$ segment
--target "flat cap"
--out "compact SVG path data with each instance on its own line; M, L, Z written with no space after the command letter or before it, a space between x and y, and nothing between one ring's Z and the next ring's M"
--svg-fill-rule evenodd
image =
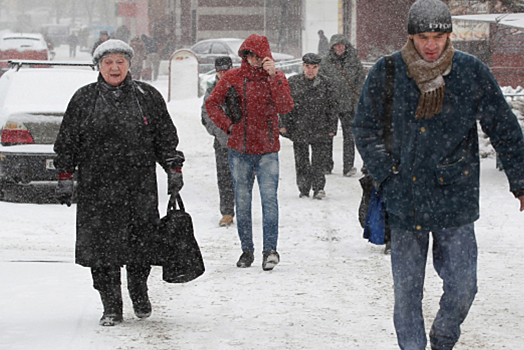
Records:
M307 53L302 57L303 63L308 64L318 64L321 62L321 58L318 54L312 53Z

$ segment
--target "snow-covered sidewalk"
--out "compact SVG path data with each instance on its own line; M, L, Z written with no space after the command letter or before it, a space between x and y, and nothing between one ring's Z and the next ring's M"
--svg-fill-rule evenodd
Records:
M0 349L46 350L121 349L285 349L343 349L390 350L397 348L392 318L393 296L389 257L382 254L383 249L363 241L357 215L360 193L359 176L347 179L341 175L341 134L335 138L335 173L327 177L325 200L299 199L295 179L292 144L283 139L280 155L280 229L279 248L282 263L269 273L261 270L261 208L256 186L253 205L255 246L257 250L253 267L239 270L234 264L241 253L235 227L218 228L219 212L212 138L206 132L200 121L200 98L169 103L169 108L180 135L180 148L185 154L183 199L187 210L193 217L195 232L203 253L207 270L203 276L192 282L181 285L167 284L161 280L161 268L154 267L149 282L153 313L149 319L139 320L134 317L127 291L124 292L124 323L115 327L98 327L102 307L97 293L92 287L89 269L74 265L75 206L19 204L0 202ZM479 292L466 322L457 350L488 349L521 349L524 343L524 264L523 213L518 212L518 203L509 192L505 175L495 169L494 159L483 159L482 164L481 195L481 218L476 225L479 248ZM429 259L424 304L428 329L437 310L441 285ZM160 211L164 214L167 201L165 173L159 172ZM167 78L162 76L154 85L166 94Z

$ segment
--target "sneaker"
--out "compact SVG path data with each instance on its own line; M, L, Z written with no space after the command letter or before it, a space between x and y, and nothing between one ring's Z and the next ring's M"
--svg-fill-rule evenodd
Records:
M391 253L391 242L387 242L385 245L384 254L386 255L390 255Z
M219 226L221 227L225 227L230 226L233 222L233 216L231 215L224 215L220 221L219 222Z
M237 263L237 267L242 268L246 268L250 267L254 260L254 254L251 252L243 252L239 259Z
M356 167L353 167L352 169L347 172L346 171L343 175L346 177L350 177L354 176L357 172L357 171Z
M314 193L313 198L316 199L321 200L326 197L325 191L323 190L319 190Z
M279 254L275 251L267 251L263 253L263 260L262 267L264 271L268 271L273 269L279 262L280 261Z
M121 314L103 314L102 318L100 319L99 324L101 326L114 326L123 322L123 318Z
M309 198L309 193L300 193L299 196L299 198Z

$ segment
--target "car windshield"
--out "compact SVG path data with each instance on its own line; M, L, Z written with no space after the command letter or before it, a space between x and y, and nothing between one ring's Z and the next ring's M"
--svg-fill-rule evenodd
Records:
M225 42L231 49L233 53L237 54L243 41L244 40L237 39L239 40L234 39L236 40L226 40Z

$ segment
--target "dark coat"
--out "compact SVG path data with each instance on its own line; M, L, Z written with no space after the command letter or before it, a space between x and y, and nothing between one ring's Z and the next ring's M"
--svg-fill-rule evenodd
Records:
M235 88L238 96L242 114L240 122L235 124L229 137L227 146L239 152L251 154L263 154L276 152L280 151L279 134L279 119L278 114L288 113L294 107L290 92L288 82L283 72L279 70L273 78L262 68L256 69L249 65L242 52L248 50L263 58L268 57L272 59L269 43L264 36L253 34L246 39L239 49L239 55L243 57L241 67L229 70L220 80L206 102L206 108L210 119L226 133L233 122L225 113L222 107L231 86Z
M327 55L322 58L319 72L327 78L332 85L335 92L335 97L338 102L338 113L354 113L356 109L356 102L360 93L363 84L365 80L365 74L362 63L359 59L357 50L352 46L347 38L341 34L336 34L331 37L330 44L330 49ZM333 46L337 44L342 44L346 46L346 51L340 56L333 51Z
M479 156L477 120L489 137L501 160L509 180L511 192L524 189L524 143L522 131L515 116L508 105L495 79L487 67L473 56L456 51L453 59L451 73L444 77L446 87L442 112L428 119L415 120L414 116L419 102L420 92L414 80L407 75L407 67L400 52L394 53L395 69L394 99L392 108L393 138L391 154L386 153L382 136L383 129L381 124L385 87L385 59L380 59L371 70L362 91L353 126L357 147L376 185L382 186L388 215L388 222L391 228L413 231L420 230L430 231L461 226L476 221L479 216Z
M208 116L205 104L211 93L214 89L219 81L217 77L214 82L206 91L201 109L201 120L207 131L210 135L214 136L216 141L219 143L222 148L227 148L228 135L221 129L217 126L215 124Z
M178 142L177 132L161 95L155 88L143 82L131 80L130 74L118 88L110 87L100 75L98 82L87 85L79 89L69 102L54 148L57 155L55 163L58 172L76 172L78 186L77 191L77 218L76 263L85 266L112 266L133 263L148 264L151 260L149 246L159 219L156 174L155 170L157 162L166 170L181 167L184 160L183 154L176 150Z
M288 137L295 142L306 142L310 143L319 142L328 142L333 137L328 135L331 133L336 134L337 126L337 104L332 87L325 77L319 75L313 80L309 79L303 74L298 74L289 78L289 82L291 93L295 106L291 112L281 116L281 122L280 126L286 128L288 132L283 135Z
M321 56L323 56L327 54L329 50L330 46L329 47L329 42L327 38L324 34L323 34L319 36L318 50L318 54Z

